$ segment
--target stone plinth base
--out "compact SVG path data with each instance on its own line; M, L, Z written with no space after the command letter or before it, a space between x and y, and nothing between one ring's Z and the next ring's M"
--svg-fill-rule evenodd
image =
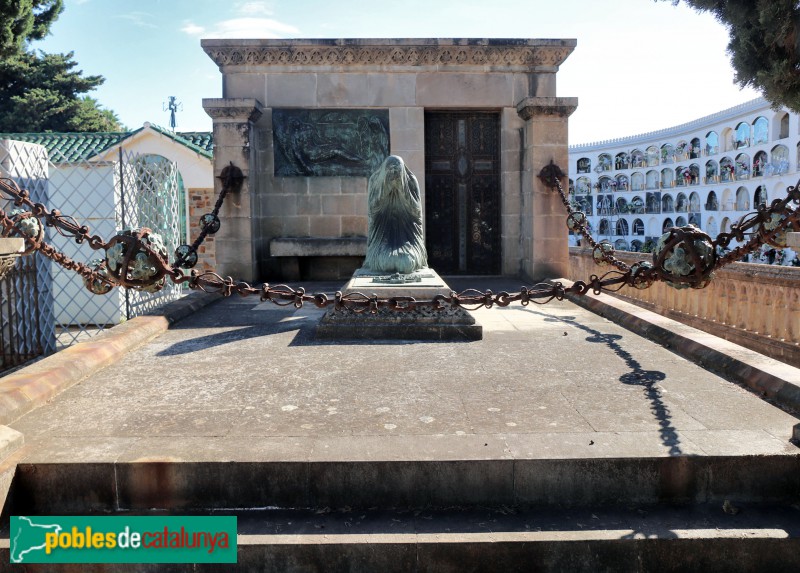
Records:
M403 311L382 308L375 314L367 312L359 313L345 309L329 308L317 326L316 337L322 339L345 340L349 339L368 340L482 340L482 326L463 308L448 308L436 311L427 306L418 309ZM428 300L440 294L448 297L452 291L436 272L428 268L409 275L382 276L359 269L342 291L344 295L358 293L383 299L398 297L412 297L418 300Z

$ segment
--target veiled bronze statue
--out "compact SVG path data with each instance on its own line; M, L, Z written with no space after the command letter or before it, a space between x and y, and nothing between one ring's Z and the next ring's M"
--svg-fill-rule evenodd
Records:
M410 274L419 269L427 268L427 257L423 235L422 209L419 186L416 178L399 156L389 155L369 179L368 192L368 228L367 253L363 268L369 272Z

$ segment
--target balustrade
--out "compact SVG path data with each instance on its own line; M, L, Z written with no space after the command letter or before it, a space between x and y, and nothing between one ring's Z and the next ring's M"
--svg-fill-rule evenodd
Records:
M658 282L646 290L624 288L614 295L695 327L800 368L800 268L748 263L735 263L715 272L716 276L706 288L678 290ZM570 251L571 280L582 280L593 274L602 274L603 270L595 265L589 250L572 247ZM639 253L624 253L616 252L616 256L628 264L641 260L650 260L650 255Z

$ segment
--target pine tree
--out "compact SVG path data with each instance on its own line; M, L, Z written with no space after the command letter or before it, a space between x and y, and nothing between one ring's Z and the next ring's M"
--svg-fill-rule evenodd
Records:
M73 69L77 66L72 54L48 54L31 50L28 43L48 35L51 26L63 9L62 0L0 0L0 132L14 132L115 131L121 128L114 112L102 109L95 99L83 95L101 85L105 79L100 75L84 76L82 71Z
M63 0L0 0L0 58L8 58L26 50L28 41L43 39L49 32L49 28L63 10Z

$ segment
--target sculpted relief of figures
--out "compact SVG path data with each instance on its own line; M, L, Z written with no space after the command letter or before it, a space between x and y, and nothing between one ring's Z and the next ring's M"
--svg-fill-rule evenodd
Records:
M275 176L370 176L389 154L389 110L274 109L273 114L274 170Z

